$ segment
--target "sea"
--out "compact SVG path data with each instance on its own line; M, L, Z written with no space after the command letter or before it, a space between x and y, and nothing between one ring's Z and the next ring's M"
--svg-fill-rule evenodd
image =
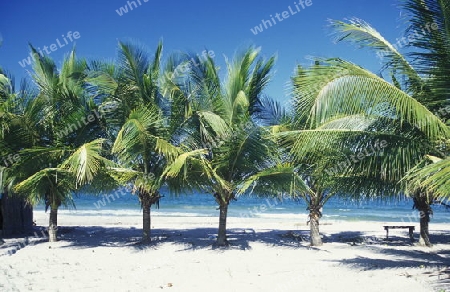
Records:
M411 198L391 199L375 199L353 200L335 197L329 200L322 209L322 220L345 221L402 222L406 224L414 224L419 222L420 215L418 211L413 209L413 202ZM308 212L306 203L301 199L293 199L286 196L276 197L262 197L248 195L238 197L236 201L231 202L228 211L228 217L298 219L307 218ZM138 197L127 190L123 189L112 193L97 196L82 194L74 195L74 205L67 208L61 207L59 213L80 216L135 216L142 213ZM160 200L159 208L152 206L152 216L196 217L209 216L217 217L219 215L218 206L212 194L200 193L193 193L177 195L172 195L167 191L161 190L163 196ZM450 209L442 205L433 205L433 215L431 219L431 223L450 223ZM44 205L37 205L35 211L44 211Z

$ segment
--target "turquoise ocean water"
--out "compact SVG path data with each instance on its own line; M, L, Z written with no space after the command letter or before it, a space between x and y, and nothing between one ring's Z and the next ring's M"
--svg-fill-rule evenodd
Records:
M365 200L359 202L333 198L327 202L323 210L322 220L366 221L418 223L419 215L417 211L412 209L413 204L412 200L408 199L393 201ZM236 217L261 218L305 218L308 212L304 201L285 198L278 200L271 198L263 198L243 196L232 202L229 208L229 216ZM81 195L75 196L76 209L70 208L66 210L62 207L60 213L69 213L73 215L86 216L98 215L107 216L134 216L142 213L137 196L125 191L101 196L93 196ZM187 195L173 196L167 193L161 200L159 209L152 207L152 215L175 216L218 216L217 205L212 195L195 193ZM431 222L440 223L450 223L450 210L442 206L433 205L434 214ZM44 207L40 205L34 209L44 211Z

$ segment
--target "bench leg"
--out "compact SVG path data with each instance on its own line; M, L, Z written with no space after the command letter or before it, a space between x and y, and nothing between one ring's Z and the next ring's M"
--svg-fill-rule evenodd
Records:
M386 232L386 240L388 240L388 236L389 230L387 227Z
M410 238L411 242L415 242L414 241L413 229L410 228L409 231Z

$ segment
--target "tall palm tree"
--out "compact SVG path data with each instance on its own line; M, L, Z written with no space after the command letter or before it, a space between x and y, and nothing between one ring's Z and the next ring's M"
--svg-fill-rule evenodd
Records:
M217 66L212 58L201 59L197 55L189 59L189 74L181 78L172 78L166 79L165 89L174 103L179 106L179 111L183 115L182 126L183 131L179 135L180 143L196 149L207 149L206 162L202 165L205 175L201 179L205 177L210 178L204 183L204 188L213 195L219 207L219 225L216 245L221 246L227 245L226 230L227 217L229 204L241 193L246 192L250 186L258 186L262 190L273 193L277 192L276 184L268 184L269 178L283 178L283 184L287 177L292 179L292 168L283 164L276 156L276 145L269 137L268 130L258 124L255 117L261 106L262 91L270 80L270 72L276 59L272 57L265 61L259 57L259 49L250 47L230 61L227 60L227 73L224 83L220 80ZM177 163L168 167L165 174L172 178L178 174L182 163Z
M8 179L14 191L23 196L32 204L44 202L46 209L50 208L49 228L49 241L57 241L57 214L60 206L73 204L72 195L80 186L91 183L96 175L102 172L106 166L112 166L112 163L102 156L104 152L102 135L103 130L99 116L92 96L88 95L84 89L85 83L84 79L87 67L85 61L76 59L74 50L66 57L60 70L57 69L55 63L48 57L41 57L32 46L31 48L33 55L33 69L32 78L39 92L35 98L27 102L24 110L20 128L16 134L23 143L29 143L19 153L21 160L12 167L12 174Z
M169 115L170 107L163 97L160 91L161 59L163 46L161 42L157 46L153 59L149 60L144 49L135 44L119 42L119 53L117 65L99 64L91 81L108 94L101 104L101 108L110 108L109 114L105 115L109 128L108 132L113 141L112 146L112 153L116 155L118 162L123 168L113 170L113 175L123 184L132 183L133 191L137 194L143 210L143 235L142 242L147 243L151 241L151 234L150 230L151 222L151 207L155 204L158 208L161 197L160 189L165 182L162 177L166 164L182 153L180 149L171 143L172 131Z

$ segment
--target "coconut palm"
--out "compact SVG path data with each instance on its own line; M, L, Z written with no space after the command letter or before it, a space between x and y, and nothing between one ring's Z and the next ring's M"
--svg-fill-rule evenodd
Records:
M119 53L117 64L96 63L90 80L106 93L105 97L101 102L101 108L110 108L109 112L105 116L109 128L108 133L112 140L112 151L122 168L111 170L116 179L123 184L132 184L134 193L138 196L143 212L143 235L142 242L147 243L151 241L151 208L154 204L158 208L161 197L160 189L166 181L162 177L166 164L182 153L182 149L170 143L174 128L170 127L170 105L161 95L159 82L161 73L161 59L163 46L161 42L157 46L153 59L149 60L144 49L135 44L119 42Z
M297 74L295 82L297 92L295 96L297 120L307 123L306 130L297 133L297 139L292 149L295 156L302 157L312 146L319 152L329 148L322 141L332 144L341 153L350 152L354 154L364 149L369 141L383 138L389 146L375 155L347 165L344 172L332 175L339 182L336 186L352 185L344 182L362 183L359 187L348 188L345 192L362 191L386 195L386 184L393 187L389 190L395 194L406 191L414 198L415 206L421 213L421 242L430 246L428 235L428 223L431 210L430 204L436 197L430 195L438 189L442 191L448 187L442 172L436 170L444 166L444 162L434 166L431 177L427 180L418 179L417 167L424 164L422 160L427 154L445 159L445 142L450 134L450 128L432 110L448 104L448 69L445 64L448 60L448 32L445 25L449 10L441 1L407 1L405 6L412 14L410 31L417 29L424 19L435 22L438 29L419 38L411 38L409 45L419 47L418 53L413 53L418 63L418 71L398 51L396 47L388 42L374 29L364 21L355 18L347 22L333 21L332 25L335 30L337 40L348 40L375 50L382 55L385 68L390 70L390 80L386 80L355 65L341 60L323 60L316 65ZM398 184L408 171L412 171L407 178L415 180L407 187ZM339 152L327 157L339 157ZM326 167L336 167L331 162ZM434 43L429 47L424 43ZM442 70L437 69L442 64Z
M84 78L87 67L85 61L76 59L74 50L66 57L59 72L51 58L40 56L32 46L31 48L33 55L33 72L31 76L37 87L38 92L36 97L25 104L20 126L16 134L21 142L29 144L19 152L20 161L13 165L9 181L14 191L23 196L32 204L44 202L46 209L50 208L49 229L49 241L57 241L57 216L59 207L73 205L72 194L82 186L91 183L96 175L101 173L107 165L112 167L112 163L102 156L105 150L103 146L104 140L100 137L104 131L92 96L88 95L84 89L85 83Z
M310 215L312 244L321 244L320 238L313 239L318 232L315 228L314 218L320 218L320 208L332 195L345 193L352 195L349 190L354 190L355 197L365 189L366 194L385 193L387 186L393 186L393 182L398 182L411 167L420 160L424 153L432 150L428 137L438 137L441 132L446 131L446 126L434 115L405 93L392 84L354 64L337 59L321 60L311 68L300 70L294 79L294 99L295 117L291 126L291 130L283 133L284 141L298 165L306 167L307 178L313 191L319 189L313 197L307 199ZM409 120L414 124L422 125L421 131L405 124L398 123L398 119ZM345 186L344 182L348 182L350 177L357 180L360 187L355 187L355 183ZM356 154L369 150L370 155L361 154L359 159ZM379 147L383 140L390 147ZM409 161L401 161L402 157L409 157ZM377 189L375 182L380 182ZM425 119L432 123L424 123ZM398 159L392 159L393 154ZM396 107L401 104L403 108Z
M396 184L416 164L428 153L438 154L430 142L442 135L448 135L448 128L432 113L413 98L390 83L356 65L339 60L328 60L301 73L296 78L297 97L296 109L297 121L306 121L306 124L296 122L297 130L283 133L284 137L290 138L286 142L291 144L290 149L294 158L300 165L313 166L314 171L321 178L313 180L321 186L322 195L318 195L308 201L314 205L309 207L310 211L320 209L331 195L345 192L349 195L357 195L361 193L385 195L387 191L399 194L401 190ZM355 158L358 154L368 150L372 153ZM382 149L376 145L378 139L378 146L383 140L387 146ZM314 214L310 214L310 220L314 219ZM418 125L419 129L410 125ZM399 120L405 121L403 125ZM391 186L390 191L386 186Z
M251 47L229 61L227 59L227 73L224 83L220 80L217 66L212 58L208 57L203 59L197 56L185 58L189 64L189 74L181 77L166 74L165 91L172 101L179 107L179 111L183 117L181 131L179 135L180 144L189 145L190 149L207 149L206 162L197 164L203 169L203 176L197 176L203 181L197 184L203 186L205 190L213 195L219 207L219 225L216 245L221 246L227 245L226 230L227 217L229 204L240 194L248 191L250 187L263 193L274 193L284 190L276 186L291 187L286 181L292 182L293 168L285 164L277 158L276 144L270 139L267 129L259 125L256 118L261 106L262 91L268 83L275 58L272 57L265 61L259 57L259 49ZM182 163L177 163L173 170L170 164L165 174L172 179L178 174ZM281 184L275 184L276 177ZM197 180L192 176L190 182ZM177 67L173 65L171 71ZM204 181L205 177L210 179Z
M32 223L31 216L27 216L28 212L32 212L31 208L25 208L24 200L16 197L12 198L13 193L8 184L8 177L11 173L11 166L20 160L19 150L27 146L26 141L23 141L15 135L22 122L23 108L25 101L33 97L33 91L29 87L28 83L24 80L21 82L20 87L16 89L13 75L9 76L0 69L0 115L1 133L0 154L2 158L0 165L1 180L0 181L0 187L2 191L0 206L0 221L0 243L2 234L4 228L14 228L20 226L31 226ZM21 212L11 212L11 207L16 207Z
M393 45L390 49L383 47L383 56L387 54L385 67L392 72L393 80L397 82L398 86L408 93L425 107L431 111L444 122L449 120L450 112L444 110L450 105L449 92L449 81L450 72L448 66L450 59L449 37L450 33L447 24L450 17L450 7L446 1L421 1L411 0L404 3L405 14L410 24L405 33L406 46L412 51L403 58ZM433 174L427 182L418 184L417 175L406 176L411 179L415 178L415 182L410 184L406 188L414 200L414 205L421 213L421 243L431 245L428 234L428 223L432 210L430 205L437 199L448 198L448 193L443 198L441 193L435 193L436 183L440 184L441 188L445 188L446 182L438 179L443 174L432 167L427 167ZM382 38L378 37L378 42L370 33L374 31L369 29L368 33L359 35L346 24L337 24L343 30L351 31L350 38L360 43L365 41L368 46L373 47L380 52L381 48ZM439 158L444 159L448 156L449 151L448 142L448 136L444 133L429 142L435 146L434 151ZM429 159L427 154L417 166L424 166ZM430 179L434 181L433 185L429 185ZM419 173L416 166L413 172ZM412 184L416 186L415 190L411 189ZM404 179L404 183L408 184L408 179ZM411 66L406 60L411 59ZM359 25L364 28L368 25ZM443 162L437 166L442 166Z

